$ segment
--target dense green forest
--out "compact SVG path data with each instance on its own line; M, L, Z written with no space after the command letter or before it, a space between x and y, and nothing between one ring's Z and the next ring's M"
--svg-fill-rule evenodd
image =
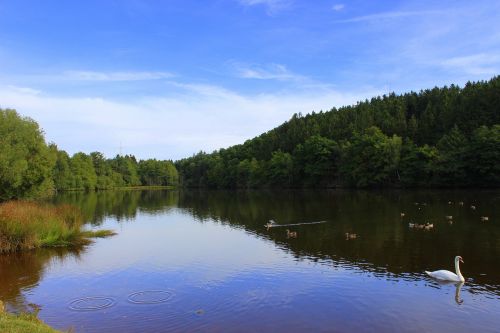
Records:
M469 82L462 88L454 85L398 95L393 93L329 111L305 115L297 114L280 126L242 144L208 154L203 152L176 162L182 184L188 187L233 188L284 187L338 187L498 187L500 183L500 76L489 81Z
M0 109L0 201L11 199L26 198L35 198L47 195L55 191L70 190L98 190L141 185L176 185L178 181L178 174L173 162L168 160L164 161L153 159L137 161L135 157L130 155L123 156L119 155L111 159L105 158L103 154L98 152L87 154L80 152L70 156L65 151L58 149L56 145L46 143L43 133L36 122L30 118L22 117L14 110L8 109Z

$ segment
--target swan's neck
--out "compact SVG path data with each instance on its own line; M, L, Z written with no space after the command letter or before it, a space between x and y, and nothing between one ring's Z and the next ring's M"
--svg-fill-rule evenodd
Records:
M463 283L465 280L462 274L461 273L459 265L459 261L457 259L455 262L455 267L456 273L459 278Z

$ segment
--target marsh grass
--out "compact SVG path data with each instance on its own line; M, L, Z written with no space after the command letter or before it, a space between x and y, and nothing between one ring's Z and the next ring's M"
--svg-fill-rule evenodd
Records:
M48 326L40 320L37 316L37 312L33 313L29 313L11 314L4 312L3 304L0 300L0 332L17 333L56 333L61 332L55 330Z
M75 207L68 205L60 205L56 206L44 203L25 201L11 201L0 204L0 253L11 252L21 250L27 250L42 247L62 247L84 245L90 242L89 238L96 237L104 237L114 235L112 231L104 230L93 232L80 231L83 221L82 213Z
M88 238L104 238L116 235L116 234L114 231L110 230L101 230L93 231L87 230L89 231L84 231L82 232L82 236Z

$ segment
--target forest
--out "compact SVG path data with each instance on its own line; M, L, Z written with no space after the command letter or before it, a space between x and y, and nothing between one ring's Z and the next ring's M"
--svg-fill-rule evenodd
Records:
M295 113L290 120L271 130L242 144L208 153L202 152L176 162L181 184L186 187L231 188L321 188L348 187L359 188L402 187L498 187L500 183L500 75L488 81L469 82L463 87L453 85L397 95L393 93L377 97L352 105L305 115Z
M85 153L79 152L71 156L53 143L47 144L42 131L34 120L21 116L13 109L0 109L0 201L12 199L41 197L57 191L74 190L99 190L133 186L180 185L186 187L221 188L323 188L346 187L362 188L377 187L498 187L500 183L500 75L488 81L469 82L463 88L453 85L397 95L393 93L325 112L293 115L290 120L271 130L242 144L208 153L202 152L178 161L149 159L139 161L132 155L119 155L109 159L99 152Z
M66 152L60 149L53 143L47 144L42 131L34 120L19 115L14 109L0 109L0 202L11 199L32 198L44 197L57 191L78 190L84 190L88 191L145 185L150 186L165 186L178 185L178 174L173 162L169 160L158 160L154 159L138 160L132 155L118 155L108 160L101 152L93 152L89 154L79 152L71 156Z

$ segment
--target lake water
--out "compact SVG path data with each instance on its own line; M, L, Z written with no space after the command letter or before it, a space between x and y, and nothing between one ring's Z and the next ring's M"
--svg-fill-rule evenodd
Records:
M61 329L73 328L75 332L167 332L171 331L242 332L500 332L500 191L322 191L238 192L208 191L112 191L97 193L70 193L58 196L53 200L80 206L89 223L88 228L107 228L115 230L119 235L100 240L80 250L48 249L0 256L0 297L11 311L40 308L39 317L52 326ZM423 274L424 270L453 269L453 257L460 254L466 262L460 266L466 281L463 285L438 283ZM287 238L286 227L266 229L265 225L270 218L281 224L324 221L328 223L288 227L297 237ZM409 228L410 223L434 223L432 230ZM356 239L346 239L346 233L356 233ZM490 221L481 221L481 216L488 216ZM453 216L451 224L446 218L447 214Z

